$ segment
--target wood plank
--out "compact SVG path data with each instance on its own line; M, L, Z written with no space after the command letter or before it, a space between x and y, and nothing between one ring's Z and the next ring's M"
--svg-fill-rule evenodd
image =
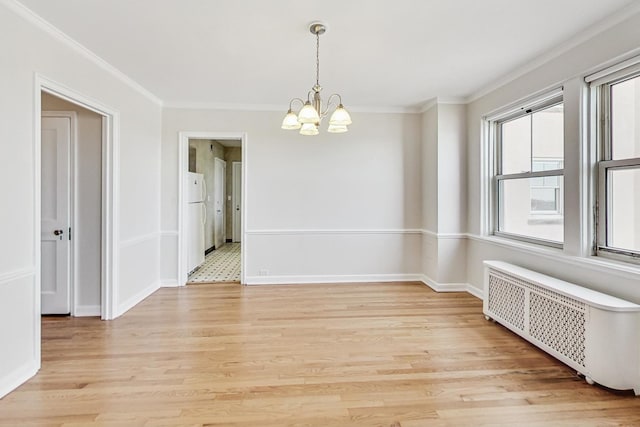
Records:
M236 284L214 284L162 289L115 321L103 322L94 318L42 318L42 368L38 375L0 401L0 425L87 426L92 425L205 426L362 426L405 427L429 425L640 425L640 400L628 392L619 392L588 385L569 368L497 324L483 320L481 301L466 293L437 294L418 282L243 287Z

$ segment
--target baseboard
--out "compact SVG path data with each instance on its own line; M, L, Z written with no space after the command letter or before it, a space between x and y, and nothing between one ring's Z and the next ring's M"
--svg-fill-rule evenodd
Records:
M136 305L145 299L156 291L160 288L160 282L154 282L128 299L122 303L118 305L118 316L122 316L124 314Z
M215 246L213 246L205 250L205 255L207 255L215 250Z
M160 287L167 288L175 287L179 287L180 286L178 281L174 279L165 279L160 281Z
M439 283L425 275L422 274L421 281L432 289L437 292L463 292L467 291L467 283Z
M101 312L101 305L77 305L74 310L74 317L93 317L97 316L100 317L102 313Z
M375 274L373 275L319 275L291 276L248 276L245 281L247 285L265 285L288 284L308 284L331 283L345 283L378 282L394 282L417 281L421 281L422 276L418 274Z
M468 283L439 283L425 275L422 274L421 281L432 289L437 292L467 292L476 297L483 300L483 291Z
M35 375L39 369L38 363L34 359L0 380L0 400L9 393L27 381Z
M468 283L439 283L429 278L428 276L419 274L384 274L380 275L317 275L295 276L250 276L246 277L246 285L274 285L297 284L343 283L380 282L397 282L418 281L424 283L436 292L467 292L480 299L483 299L483 290L476 287Z
M468 292L479 299L482 300L484 299L484 290L476 287L470 284L468 284L467 292Z

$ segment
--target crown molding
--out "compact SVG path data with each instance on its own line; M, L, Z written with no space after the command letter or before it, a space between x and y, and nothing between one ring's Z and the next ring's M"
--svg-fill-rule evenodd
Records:
M16 0L0 0L0 3L21 17L46 33L92 62L100 68L107 72L157 105L162 107L163 101L125 74L56 27Z
M378 107L374 106L351 106L347 109L350 111L360 113L375 113L406 114L419 113L419 110L413 107L382 106Z
M428 111L432 108L436 106L438 104L437 99L437 97L429 100L417 107L416 107L419 113L424 113Z
M435 101L439 104L454 105L464 105L468 104L468 101L466 97L444 96L438 96Z
M235 111L260 112L271 111L286 112L287 108L286 104L281 105L267 104L241 104L227 103L205 102L173 101L163 101L163 107L167 109L198 110L212 110Z
M437 105L464 105L468 104L467 98L463 97L439 96L427 101L416 108L418 113L423 113L429 110Z
M597 35L613 27L631 16L640 12L640 2L634 2L591 26L587 29L573 36L569 39L524 65L513 70L477 91L466 98L466 103L471 103L500 88L547 63L585 42Z
M163 107L169 109L196 110L242 111L249 112L266 112L271 111L284 114L288 108L286 102L280 105L268 104L242 104L206 102L180 102L164 101ZM408 107L399 107L385 106L375 107L353 106L346 107L350 112L363 113L395 113L399 114L412 113L419 113L419 109Z

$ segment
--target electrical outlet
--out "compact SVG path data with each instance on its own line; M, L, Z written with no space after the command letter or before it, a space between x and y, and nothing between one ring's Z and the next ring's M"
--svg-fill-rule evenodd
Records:
M268 276L269 274L269 270L267 269L260 269L259 272L259 276Z

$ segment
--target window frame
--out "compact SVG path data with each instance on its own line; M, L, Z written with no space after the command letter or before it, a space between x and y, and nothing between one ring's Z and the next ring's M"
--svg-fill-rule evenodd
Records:
M507 232L500 230L501 218L503 212L500 208L503 204L503 195L500 189L501 183L508 180L555 176L561 176L564 180L564 158L562 169L558 169L543 171L534 171L506 174L502 174L502 137L501 126L505 123L557 105L564 104L563 90L560 88L540 96L527 103L487 119L489 126L489 136L493 163L490 187L491 191L490 216L490 234L499 237L545 246L562 249L565 243ZM564 203L564 191L560 191L562 199L562 207ZM532 214L539 218L549 214ZM559 215L563 215L564 208L561 207Z
M596 176L594 180L596 187L594 193L596 197L594 204L594 223L592 255L633 263L640 264L640 251L629 250L608 246L608 236L610 228L611 208L609 201L611 185L608 179L609 170L640 169L640 157L612 160L612 119L611 90L614 85L629 80L640 77L640 63L626 68L613 67L608 74L606 70L586 80L590 85L590 89L593 100L591 107L595 112L596 130L595 128L596 155L594 172Z

